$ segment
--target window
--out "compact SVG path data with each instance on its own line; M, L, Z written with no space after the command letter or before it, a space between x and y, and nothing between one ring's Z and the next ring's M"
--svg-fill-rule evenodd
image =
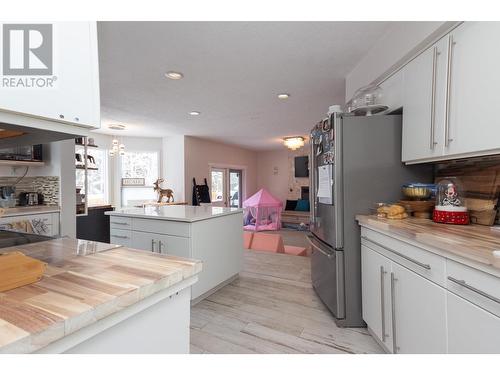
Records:
M148 201L157 200L157 195L153 188L153 184L159 177L159 152L141 152L125 152L125 155L120 157L121 173L121 178L145 178L145 186L137 187L121 187L121 203L123 207L132 206L136 206Z
M91 148L86 152L95 159L97 170L93 169L88 169L88 202L89 206L95 206L109 203L108 184L108 165L107 150ZM76 176L76 186L83 188L84 184L85 174L84 170L78 169Z

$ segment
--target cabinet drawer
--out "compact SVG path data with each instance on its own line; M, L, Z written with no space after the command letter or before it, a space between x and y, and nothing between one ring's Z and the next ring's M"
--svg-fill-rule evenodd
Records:
M469 301L500 317L500 278L494 276L478 270L448 259L446 270L446 285L447 289Z
M137 219L134 219L132 225L133 231L138 231L161 234L184 237L190 237L190 224L188 223L163 220Z
M110 216L110 228L123 229L131 229L132 225L132 219L128 217L112 216Z
M110 231L110 240L111 244L122 245L122 246L131 247L131 234L132 234L130 230L116 229L112 228Z
M422 276L442 286L445 286L445 274L446 262L444 258L417 247L367 228L362 228L361 236L363 244L377 251L395 262L404 266Z

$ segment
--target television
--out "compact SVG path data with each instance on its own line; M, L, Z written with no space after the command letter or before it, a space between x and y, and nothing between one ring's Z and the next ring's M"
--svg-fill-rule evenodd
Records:
M309 177L309 160L308 156L298 156L300 157L295 157L294 161L295 177Z

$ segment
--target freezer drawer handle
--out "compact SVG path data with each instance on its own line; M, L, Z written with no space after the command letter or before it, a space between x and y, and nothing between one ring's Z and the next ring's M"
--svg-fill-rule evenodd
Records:
M330 259L331 258L335 255L331 254L330 254L326 252L319 247L313 243L309 236L306 236L307 239L311 246L313 247L319 252L324 255L328 258Z
M370 239L365 236L361 236L361 238L374 244L382 248L411 262L419 266L428 270L432 269L431 268L430 264L425 264L418 261L414 259L402 254L383 245Z
M500 304L500 299L499 299L484 292L474 287L467 284L465 280L460 280L450 276L446 277L454 283L455 283L480 295L499 304Z

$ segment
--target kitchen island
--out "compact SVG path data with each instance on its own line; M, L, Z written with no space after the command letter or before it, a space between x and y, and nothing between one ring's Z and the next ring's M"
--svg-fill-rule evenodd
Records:
M190 286L195 283L203 265L198 261L150 253L108 244L64 238L1 249L0 254L18 250L26 255L43 261L48 264L45 274L39 282L0 293L0 353L189 353L190 291Z
M149 207L133 208L106 212L110 217L110 231L111 243L144 250L148 252L172 255L187 258L200 259L203 263L203 271L199 276L199 282L193 285L191 296L193 304L199 301L236 278L242 269L243 261L243 218L241 209L209 206L167 206Z

